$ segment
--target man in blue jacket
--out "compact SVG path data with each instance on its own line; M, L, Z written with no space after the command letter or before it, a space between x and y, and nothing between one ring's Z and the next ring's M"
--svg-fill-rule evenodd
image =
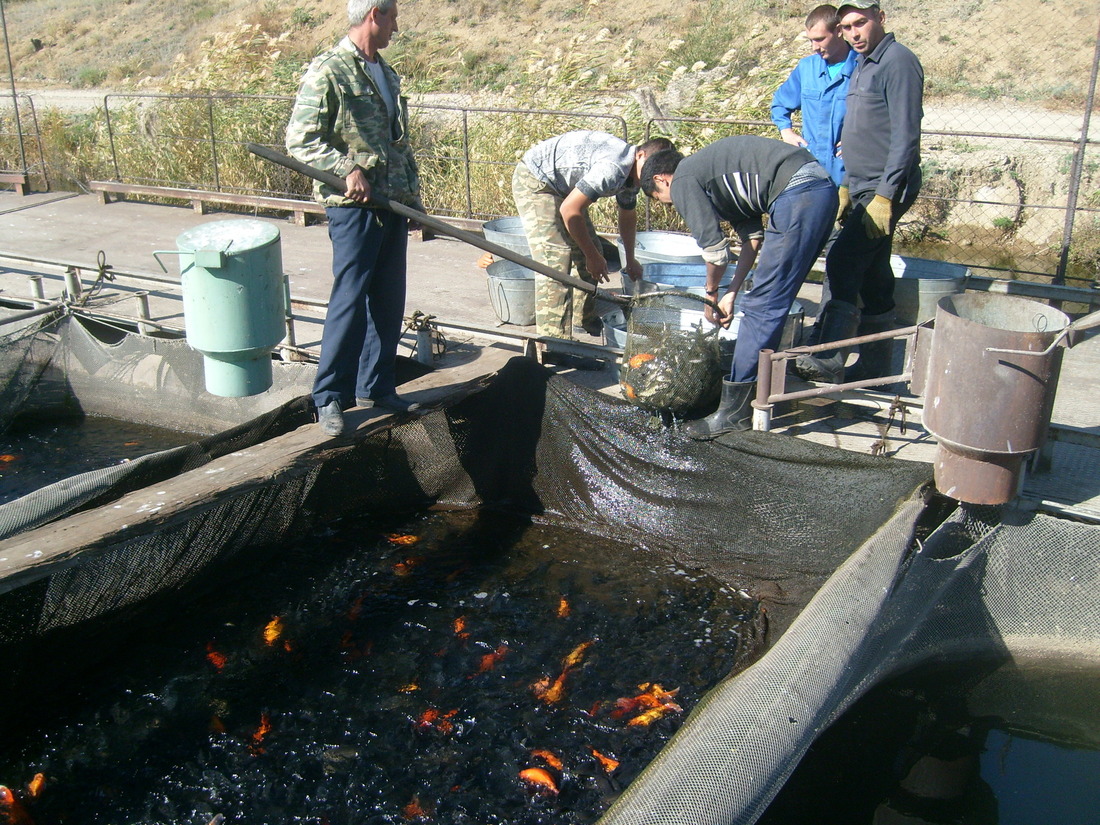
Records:
M805 20L806 31L813 53L799 61L787 80L776 90L771 103L771 119L785 142L793 146L807 148L829 173L834 183L839 186L843 181L845 169L841 148L841 135L846 109L846 98L851 77L855 69L857 54L840 34L838 9L829 3L815 7ZM831 298L828 280L823 278L820 307L824 307ZM820 323L815 322L806 342L816 344L820 337ZM792 113L801 110L802 128L801 134L793 128ZM826 253L836 235L835 229L825 248Z
M826 4L814 8L806 18L806 31L813 53L799 61L787 80L776 90L771 103L771 119L785 142L793 146L807 148L829 173L835 184L841 185L844 175L844 162L840 152L841 132L844 120L849 82L855 68L857 55L838 32L839 19L837 7ZM802 112L802 134L793 129L792 114L797 110Z

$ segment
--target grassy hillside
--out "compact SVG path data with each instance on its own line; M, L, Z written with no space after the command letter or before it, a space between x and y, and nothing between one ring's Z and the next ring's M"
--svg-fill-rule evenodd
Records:
M734 76L747 75L756 67L788 66L806 51L798 35L810 3L787 0L500 0L400 0L401 33L388 52L418 92L503 92L551 78L574 85L580 91L653 85L680 66L710 69L724 63ZM269 36L284 35L276 61L288 65L272 82L290 86L301 63L346 30L344 3L336 0L9 0L5 5L16 79L26 85L161 87L202 60L204 40L248 22ZM886 3L889 24L921 57L927 70L929 95L988 99L1003 97L1058 106L1079 104L1086 91L1097 26L1094 0L898 0ZM1058 60L1041 59L1036 52L1035 31L1057 30Z

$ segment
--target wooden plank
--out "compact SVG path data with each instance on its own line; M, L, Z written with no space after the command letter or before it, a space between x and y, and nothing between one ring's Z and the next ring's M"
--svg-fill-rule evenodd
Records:
M297 225L305 225L306 214L324 214L324 207L316 202L265 196L218 192L180 188L117 183L112 181L91 181L89 185L92 191L99 195L101 202L109 202L107 194L126 195L138 195L179 199L189 201L193 209L200 214L205 214L206 203L216 203L256 207L291 212Z
M0 183L12 184L16 193L21 196L26 195L29 191L27 174L19 173L0 173Z

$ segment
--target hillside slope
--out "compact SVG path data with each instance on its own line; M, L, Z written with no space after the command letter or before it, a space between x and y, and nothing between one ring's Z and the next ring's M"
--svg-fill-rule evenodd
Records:
M799 35L804 13L813 4L776 0L474 0L400 0L401 33L388 52L418 91L500 90L527 80L529 67L541 57L540 71L604 72L620 87L636 77L643 85L662 60L689 67L700 62L712 67L723 55L746 73L763 61L786 65L806 52ZM300 63L346 30L345 5L339 0L120 0L7 0L6 18L17 82L25 87L158 85L197 60L203 40L246 21L270 34L291 33L283 44L283 57ZM923 58L930 95L987 99L1006 97L1052 106L1079 105L1087 88L1097 29L1094 0L899 0L887 3L888 25ZM1057 31L1057 59L1042 59L1036 52L1036 30ZM630 77L614 72L629 60Z

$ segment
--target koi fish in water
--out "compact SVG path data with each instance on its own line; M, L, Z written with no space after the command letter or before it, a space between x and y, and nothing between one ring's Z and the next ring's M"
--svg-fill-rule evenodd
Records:
M255 755L263 754L265 750L262 746L263 742L272 729L271 721L268 714L265 711L261 716L260 724L256 731L252 734L249 749Z
M528 768L520 771L519 778L531 793L547 796L557 796L559 792L558 786L550 772L542 768Z
M485 673L495 668L496 664L500 662L511 650L506 645L502 644L493 652L483 655L480 662L477 674Z
M273 646L281 636L284 630L284 624L282 618L277 616L271 619L264 628L263 634L265 642L268 646Z
M430 815L426 809L422 806L418 796L414 796L411 801L402 808L402 815L405 820L410 821L430 819Z
M214 648L212 641L206 644L206 658L218 673L224 668L228 660L226 656Z
M594 748L589 747L591 752L598 762L603 770L609 775L613 773L620 765L619 761L603 754Z
M6 786L0 784L0 824L5 825L34 825L34 820L18 797Z
M615 708L610 714L612 718L633 717L627 722L627 726L647 726L657 719L669 713L682 712L683 708L672 700L680 690L665 691L659 683L644 683L638 686L641 693L636 696L620 698L615 702Z

